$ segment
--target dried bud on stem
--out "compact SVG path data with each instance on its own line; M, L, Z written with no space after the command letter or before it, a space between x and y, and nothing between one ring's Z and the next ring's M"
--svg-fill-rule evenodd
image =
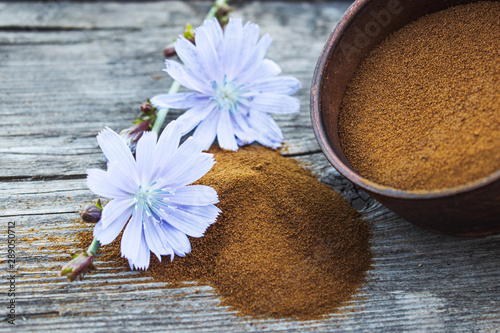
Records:
M141 115L137 116L135 121L133 121L134 125L128 128L121 131L120 135L132 151L134 151L137 143L140 138L141 138L144 131L148 131L152 129L152 125L153 125L156 119L157 113L157 108L152 105L148 98L147 102L140 105Z
M83 252L72 257L74 258L63 266L59 276L67 276L69 281L74 281L78 276L82 280L85 273L91 270L95 270L96 269L93 263L94 258L93 254L89 255L87 252Z
M102 207L99 199L97 203L95 204L88 204L84 207L80 213L80 215L83 221L90 223L96 223L100 220L102 211Z
M215 16L219 22L223 30L228 23L229 21L229 15L233 10L234 9L230 6L226 4L222 5L218 8L216 13Z
M93 261L98 249L100 245L99 241L94 238L92 242L87 251L73 256L73 259L64 265L63 266L58 276L67 276L69 281L74 281L78 276L82 280L85 273L91 270L96 270L97 268L93 265Z
M175 56L176 54L175 48L173 43L168 45L164 48L163 53L165 58L169 58Z
M153 108L152 104L148 102L144 102L146 103L141 104L140 109L143 114L148 115L152 112Z

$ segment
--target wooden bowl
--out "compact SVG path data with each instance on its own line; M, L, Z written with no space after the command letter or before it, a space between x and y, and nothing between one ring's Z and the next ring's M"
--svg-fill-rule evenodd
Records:
M388 35L424 15L442 10L454 5L470 3L475 1L453 0L436 1L432 0L358 0L351 5L329 37L319 58L314 74L311 91L311 113L313 128L320 147L332 165L344 176L397 214L416 225L435 232L463 236L482 236L500 233L500 170L483 179L462 186L434 191L409 191L395 189L375 183L361 176L348 162L341 148L337 129L339 109L347 84L358 66L368 52Z

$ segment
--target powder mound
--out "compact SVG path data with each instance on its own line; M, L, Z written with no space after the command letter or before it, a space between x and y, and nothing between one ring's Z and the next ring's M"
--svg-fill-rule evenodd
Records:
M434 190L463 185L480 179L500 170L500 2L478 2L472 4L457 6L423 17L395 32L367 55L348 84L339 115L339 135L342 148L351 165L364 177L380 184L404 190Z
M211 149L217 162L213 169L197 183L211 186L218 191L222 213L216 223L210 227L203 238L192 239L192 253L183 258L176 257L172 262L166 257L161 263L154 257L149 270L155 279L170 282L195 281L213 286L218 294L222 296L222 303L237 309L241 314L248 315L310 319L334 312L338 307L347 302L361 284L371 264L372 257L369 245L369 226L361 220L359 214L333 190L322 184L293 160L280 156L278 152L261 147L241 147L237 153Z

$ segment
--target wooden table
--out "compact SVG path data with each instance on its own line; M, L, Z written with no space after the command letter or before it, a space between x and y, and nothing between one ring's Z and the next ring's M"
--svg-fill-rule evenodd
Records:
M309 88L315 64L326 38L350 3L344 2L239 2L233 15L258 23L263 33L269 33L275 38L267 56L281 65L284 74L299 77L304 87L297 93L303 104L299 114L275 117L284 132L286 148L283 154L309 163L312 170L323 182L332 186L361 211L372 228L373 269L359 293L344 307L322 320L308 321L257 319L237 316L233 309L219 306L219 299L210 287L194 285L178 289L159 288L165 285L135 272L114 273L108 262L98 261L99 271L82 281L70 283L56 275L62 263L76 250L75 232L83 226L77 212L82 205L97 199L85 186L86 168L105 168L104 159L94 136L106 125L118 131L129 126L138 112L138 107L147 97L166 92L172 80L163 72L162 48L182 31L185 23L200 24L210 5L207 1L73 3L50 1L43 3L0 2L0 222L1 283L0 312L5 319L11 299L15 300L16 327L1 321L0 332L40 332L53 331L92 332L109 331L156 332L166 331L181 332L188 330L209 332L272 331L383 331L500 332L500 236L472 239L438 235L418 228L399 218L344 180L327 162L315 141L309 117ZM10 273L7 252L9 225L16 238L16 273ZM9 296L9 279L14 274L15 296ZM171 111L166 121L174 120L182 111Z

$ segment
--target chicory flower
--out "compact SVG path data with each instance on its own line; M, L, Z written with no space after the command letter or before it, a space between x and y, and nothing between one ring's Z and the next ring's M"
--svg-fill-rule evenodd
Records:
M172 60L166 60L166 72L177 82L193 92L158 95L152 98L150 103L159 108L189 109L177 119L181 124L183 136L196 127L193 136L203 142L203 149L208 149L216 138L221 148L237 151L238 146L256 142L271 148L279 148L283 140L282 132L269 113L283 114L298 112L301 104L298 99L290 96L302 86L294 77L278 76L282 69L274 62L264 57L272 41L271 37L266 34L259 39L259 26L248 21L244 26L241 20L231 18L223 31L216 18L207 21L195 30L195 44L180 35L175 44L175 50L184 65Z
M169 124L158 139L156 132L144 132L137 144L135 160L130 150L120 136L109 128L105 128L96 138L104 154L108 158L107 170L93 169L88 170L87 182L88 188L98 195L113 199L104 207L101 219L94 228L94 237L103 245L109 244L124 230L121 242L121 254L127 258L132 269L148 269L151 251L161 260L161 255L183 256L191 250L190 242L187 236L201 237L209 225L214 223L220 211L214 204L218 202L217 192L209 186L189 185L203 176L211 169L215 162L212 154L202 153L203 145L191 136L180 147L181 129L178 122L174 121Z

